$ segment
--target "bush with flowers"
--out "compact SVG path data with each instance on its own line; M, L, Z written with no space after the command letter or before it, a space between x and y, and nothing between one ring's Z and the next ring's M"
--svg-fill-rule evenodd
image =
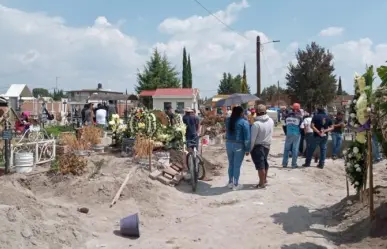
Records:
M355 140L350 145L348 150L344 151L344 155L346 170L346 172L351 183L358 192L364 184L364 175L366 171L367 145L367 132L370 128L370 110L373 76L373 66L367 68L367 72L363 76L355 75L354 83L355 95L351 103L349 104L348 109L350 117L349 120L349 126L356 134Z

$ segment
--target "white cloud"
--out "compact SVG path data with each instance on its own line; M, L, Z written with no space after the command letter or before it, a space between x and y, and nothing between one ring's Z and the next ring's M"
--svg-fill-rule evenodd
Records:
M60 77L59 86L65 89L87 88L94 87L101 81L105 87L125 91L132 91L136 82L137 67L141 69L148 58L152 48L156 47L165 52L173 63L181 70L182 48L186 47L191 56L194 86L200 88L205 96L215 94L222 72L241 73L245 62L247 67L248 81L253 91L256 92L256 36L260 34L262 43L279 37L268 37L263 33L256 30L248 30L237 34L231 31L212 16L193 16L185 19L167 18L158 27L159 31L170 36L166 42L156 42L152 45L146 46L150 41L139 41L134 37L121 32L122 23L112 24L103 16L97 18L90 27L70 27L62 17L53 17L43 13L30 13L8 8L0 5L0 64L0 92L5 91L10 83L26 83L34 87L45 87L54 86L56 76ZM355 71L362 72L366 63L380 65L387 57L387 45L374 45L369 38L336 45L331 48L335 56L336 75L341 75L343 79L350 79ZM299 46L298 40L288 44L280 44L284 49L278 51L276 44L265 44L262 59L262 87L276 83L278 79L283 85L287 64L294 59L294 54ZM214 14L228 25L233 26L242 10L249 6L246 0L229 5L224 11L219 11ZM352 81L343 83L345 90L352 91Z
M331 37L332 36L337 36L341 35L344 31L344 28L340 27L329 27L320 31L319 36Z

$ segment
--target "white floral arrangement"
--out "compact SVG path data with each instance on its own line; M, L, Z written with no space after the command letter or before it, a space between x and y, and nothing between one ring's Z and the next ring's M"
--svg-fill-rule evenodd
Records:
M149 137L153 136L157 130L157 123L156 116L152 113L148 111L141 108L138 108L134 110L130 116L127 129L128 137L134 138L137 134L141 133Z
M347 150L343 151L345 163L345 170L350 182L354 187L359 192L364 183L364 175L366 168L366 145L358 142L354 141Z
M356 138L350 145L348 149L344 151L345 169L348 177L351 183L358 192L359 192L364 184L364 175L366 170L367 146L367 130L359 131L360 128L366 125L370 120L370 116L371 112L369 96L370 86L372 86L372 82L366 82L366 76L369 81L369 74L370 72L367 68L367 72L363 77L356 74L354 79L355 95L352 101L349 105L350 120L349 123L350 127L353 128L356 133Z
M125 131L126 127L122 119L121 120L118 114L114 114L111 116L111 120L108 123L113 132L121 132Z

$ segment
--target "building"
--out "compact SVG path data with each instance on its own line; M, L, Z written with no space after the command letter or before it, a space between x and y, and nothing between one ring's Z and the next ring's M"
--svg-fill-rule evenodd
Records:
M153 109L165 110L168 106L172 106L172 108L178 110L182 110L187 107L189 107L198 110L199 90L190 88L160 88L155 90L145 90L140 93L140 98L148 97L152 98L153 105Z
M7 91L3 96L3 98L7 99L10 107L11 107L15 110L19 110L25 101L30 101L34 99L32 92L28 87L26 84L12 84Z
M110 95L125 94L122 92L111 91L110 89L103 89L101 83L99 83L97 88L95 89L87 89L75 90L67 91L68 98L69 104L85 104L91 95L95 94L101 94Z

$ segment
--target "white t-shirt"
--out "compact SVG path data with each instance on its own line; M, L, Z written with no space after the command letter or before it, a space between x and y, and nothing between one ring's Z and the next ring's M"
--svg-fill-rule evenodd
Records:
M309 117L305 118L300 127L300 128L304 129L306 126L307 128L306 132L309 133L313 133L313 128L312 130L311 125L312 117Z
M106 110L101 108L96 111L96 122L97 124L106 125L107 110L106 112Z

